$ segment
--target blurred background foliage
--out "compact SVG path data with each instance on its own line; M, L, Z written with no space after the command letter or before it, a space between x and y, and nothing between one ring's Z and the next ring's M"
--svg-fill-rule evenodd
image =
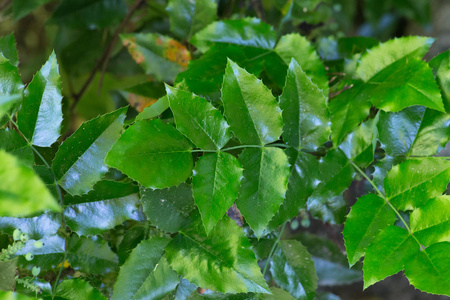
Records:
M65 121L63 131L67 137L83 122L129 103L134 109L130 115L136 115L164 95L163 81L172 84L177 73L185 69L190 59L196 59L202 54L188 42L195 32L195 28L174 27L170 20L182 16L179 10L183 5L172 6L165 0L0 0L0 37L14 32L20 60L19 68L23 82L28 83L54 49L58 59L63 86ZM273 26L279 37L286 33L297 32L306 37L316 48L328 67L330 78L333 66L342 63L345 59L390 38L411 35L424 35L433 37L437 40L428 56L429 58L450 48L450 1L441 0L217 0L217 15L202 16L210 22L220 19L237 19L247 17L256 17ZM323 297L319 294L318 299L337 299L324 292L330 291L344 299L440 299L414 290L402 276L397 275L362 292L361 272L347 269L342 240L342 226L326 224L309 218L306 211L291 222L287 234L306 245L315 259ZM172 63L152 61L150 65L145 64L138 48L142 45L137 38L119 37L117 33L156 33L152 51L159 53ZM364 192L364 187L358 187L356 182L345 194L349 204ZM264 252L272 246L267 239L268 244L260 243L260 251ZM354 43L347 37L363 36L367 38ZM155 70L155 64L166 64L159 70ZM189 0L172 0L173 4Z

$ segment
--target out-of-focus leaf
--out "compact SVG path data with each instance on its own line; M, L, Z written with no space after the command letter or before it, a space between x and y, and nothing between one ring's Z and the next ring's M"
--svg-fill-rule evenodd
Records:
M17 270L17 259L12 259L14 260L0 261L0 290L3 291L13 291L14 289L16 272Z
M351 58L354 54L359 53L365 52L367 50L379 45L379 40L369 37L360 37L346 37L338 39L338 49L340 54L346 57L350 57Z
M170 267L164 256L164 248L170 240L163 238L152 238L152 239L141 242L133 251L125 263L121 268L116 282L114 286L113 299L162 299L178 285L179 281L179 276Z
M128 128L113 147L106 157L106 163L110 166L118 169L144 186L148 188L165 188L180 184L186 180L191 174L193 163L193 159L190 151L192 148L188 140L178 131L172 126L167 124L163 124L160 119L149 121L145 120L137 122ZM151 165L151 170L147 167Z
M64 299L71 300L85 299L86 300L106 300L107 298L103 295L96 289L91 286L88 282L81 279L70 279L64 280L57 286L56 292L56 296Z
M50 22L71 27L80 27L90 29L105 28L117 24L126 15L128 8L123 0L63 0L54 12Z
M19 128L22 133L32 144L42 147L49 147L60 137L61 123L63 119L62 112L62 97L59 71L55 53L53 52L46 63L42 67L34 76L32 80L25 89L21 107L18 113L18 122Z
M230 126L230 128L243 144L251 144L263 145L277 140L281 134L283 122L281 114L281 110L275 98L264 84L253 75L241 68L233 62L229 60L226 68L222 90L222 99L226 116Z
M72 195L78 195L86 193L91 190L95 183L99 181L108 169L104 162L106 156L108 152L118 139L122 131L123 122L128 107L124 107L113 112L96 118L85 123L73 134L63 142L55 156L52 167L59 184Z
M236 199L242 176L243 171L240 163L233 155L223 152L210 154L200 157L194 168L193 183L193 192L194 200L199 209L207 235L217 223L225 214Z
M5 129L0 129L0 148L7 152L12 154L18 158L24 163L29 166L32 166L34 162L34 155L32 149L20 135L17 131L13 130Z
M34 171L10 154L6 153L4 150L0 150L0 216L24 216L33 214L47 209L56 211L60 210L59 205L41 180Z
M245 18L243 19L218 21L211 24L199 32L191 39L191 43L195 45L200 51L205 52L215 44L233 44L250 47L265 49L273 49L276 41L276 34L271 26L255 18Z
M437 82L440 88L442 96L444 101L444 105L447 112L450 112L450 64L449 57L450 51L446 51L438 55L428 62L431 68L432 68Z
M284 199L287 187L290 172L288 158L284 151L278 148L270 147L265 148L246 148L238 158L244 168L243 177L236 205L250 226L254 231L257 237L261 237L269 222L278 210Z
M143 215L139 213L140 202L137 193L137 187L134 189L128 184L110 181L102 181L97 184L92 192L82 196L81 199L77 199L77 203L70 204L65 207L64 213L66 225L70 227L72 232L76 232L79 235L98 235L109 229L121 224L128 219L141 220ZM122 193L123 190L135 191L132 193ZM108 190L118 191L118 193L112 193Z
M191 140L197 147L207 150L217 150L223 147L228 142L231 137L228 123L219 111L210 103L204 99L188 92L166 86L167 98L169 99L170 107L174 115L176 125L178 130Z
M408 36L410 37L395 38L370 49L367 53L362 56L356 72L362 80L367 81L380 71L395 62L403 58L416 58L421 59L431 46L434 41L432 38L415 36Z
M144 211L148 218L155 226L164 231L174 233L181 229L190 213L194 210L195 206L192 196L192 187L184 183L183 183L178 186L165 189L152 189L150 188L141 190L141 200Z
M279 245L272 258L271 269L272 276L279 286L287 291L297 299L313 299L316 291L318 282L313 260L311 256L303 245L299 241L291 240L281 240Z
M207 25L216 20L217 16L217 0L196 0L192 1L176 0L170 0L166 9L168 10L171 31L179 38L188 40L196 33Z
M236 225L234 221L225 216L207 236L200 218L201 217L197 217L194 223L174 237L172 241L166 246L166 256L172 268L179 274L191 282L204 288L227 293L241 293L254 292L269 293L269 289L262 275L254 254L250 247L250 243L240 228Z
M122 42L127 48L133 59L144 69L146 73L154 76L157 80L169 82L173 82L178 73L185 70L191 58L191 55L184 45L173 39L159 34L149 33L138 33L134 34L125 34L121 35Z
M19 62L18 59L18 55L17 51L15 38L13 33L7 35L0 38L0 52L3 56L4 58L8 59L10 64L17 67ZM13 3L15 6L16 2L23 2L21 1L16 1ZM49 1L47 0L42 0L45 1Z

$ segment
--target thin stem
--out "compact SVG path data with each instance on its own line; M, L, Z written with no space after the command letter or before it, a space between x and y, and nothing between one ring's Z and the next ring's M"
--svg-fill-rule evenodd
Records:
M263 277L264 277L267 271L269 264L274 253L280 241L286 225L287 223L286 221L282 226L280 230L279 234L270 252L264 267L263 272Z
M415 240L419 245L420 248L423 249L422 245L417 239L414 235L408 224L404 219L399 212L390 202L386 197L378 188L374 182L366 175L364 171L360 168L352 161L350 161L350 162L357 171L369 182L376 191L377 193L395 213L404 225L405 227L409 233Z
M56 295L56 291L58 284L59 281L61 276L64 265L67 259L67 251L64 251L64 256L56 278L55 283L52 290L52 300L54 299ZM65 249L67 249L67 245L65 245Z
M259 145L242 145L225 148L218 150L205 150L199 149L191 150L191 152L198 152L213 153L220 152L229 151L237 149L248 148L257 148L272 147L276 147L289 148L290 146L285 144L279 143L275 143L277 144Z

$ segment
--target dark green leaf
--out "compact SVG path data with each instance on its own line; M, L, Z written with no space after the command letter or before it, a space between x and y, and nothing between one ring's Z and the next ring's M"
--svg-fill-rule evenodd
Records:
M52 167L60 185L72 195L78 195L86 193L91 190L95 183L99 181L108 169L104 162L104 160L108 152L120 136L127 109L127 106L106 115L100 116L82 124L78 130L63 142L55 156Z
M64 25L70 27L81 27L89 29L104 28L114 25L120 21L127 14L127 6L123 0L64 0L56 9L50 21L59 25Z
M167 96L172 111L174 116L177 129L187 137L199 148L207 150L214 150L222 148L228 142L231 137L228 124L220 112L214 106L204 99L188 92L166 86Z
M191 282L201 287L226 293L254 292L269 293L269 289L262 275L254 254L250 247L250 243L240 228L236 225L234 221L225 216L207 236L199 216L193 225L187 228L175 237L166 247L166 256L172 268L178 273Z
M367 50L379 45L379 41L377 39L369 37L365 37L359 36L361 37L346 37L338 39L338 49L340 54L351 58L354 54L359 53L365 52Z
M275 46L276 38L276 34L272 27L256 18L245 18L243 19L218 21L211 24L199 32L191 39L191 43L201 50L199 51L206 52L212 45L220 43L233 44L264 49L271 49Z
M394 226L390 226L380 232L380 233L374 242L367 248L364 263L364 289L375 283L387 277L395 274L404 269L405 265L407 266L411 260L419 251L419 246L410 234L405 229ZM430 273L422 272L420 275L428 277Z
M7 118L6 120L2 118L9 111L13 105L17 103L20 98L21 100L21 95L19 94L15 94L11 95L0 95L0 122L6 122ZM1 70L0 71L0 78L1 76ZM0 67L1 68L1 64Z
M133 251L125 263L121 268L116 282L114 286L113 299L161 299L176 287L179 281L179 276L171 269L163 255L165 247L170 239L160 238L152 238L152 239L141 242Z
M168 10L171 31L178 37L182 39L188 40L196 33L207 25L216 20L217 16L217 4L216 0L198 0L192 1L174 0L170 0L166 9Z
M1 54L0 55L0 94L2 98L8 95L12 95L21 93L23 88L23 84L19 75L17 67L13 65L10 61ZM7 98L1 99L0 97L0 109Z
M0 261L0 290L3 291L10 291L14 290L15 283L15 279L17 268L17 259L12 259L14 260L4 261Z
M286 65L290 64L292 58L295 59L302 69L315 85L317 85L322 91L325 96L328 97L328 79L323 64L314 48L306 38L298 34L289 34L281 37L277 44L275 51L282 59Z
M34 162L34 155L32 149L20 135L17 131L13 130L5 129L0 129L0 149L10 153L17 157L24 163L29 166L32 166Z
M287 291L297 299L313 299L316 291L318 282L313 259L306 249L300 242L293 240L282 240L280 243L272 258L271 269L272 276L279 286Z
M447 112L450 112L450 71L449 50L438 55L428 62L431 68L432 68L438 84L441 90L441 93L444 101L444 105Z
M226 68L222 90L222 99L226 117L230 124L230 128L243 144L256 144L263 145L277 140L281 134L283 123L281 114L281 110L275 98L264 84L253 75L241 68L233 62L229 60Z
M367 81L380 71L395 62L405 57L408 58L422 58L428 50L434 41L434 39L426 37L410 36L409 37L395 38L370 49L361 59L357 69L357 73L363 81Z
M97 300L108 299L103 295L96 289L91 286L88 282L81 279L70 279L68 280L63 280L58 286L56 290L56 296L61 297L68 300L76 300L80 299L89 300Z
M76 232L79 235L94 235L101 234L107 230L111 229L127 220L131 219L138 220L142 219L142 214L139 213L140 202L136 190L132 193L125 195L121 190L130 190L129 184L110 181L104 181L97 184L92 192L83 196L78 199L76 204L71 204L66 206L64 211L65 221L70 228L72 232ZM121 192L115 194L108 191L103 194L102 192L109 189Z
M413 286L425 292L450 296L450 260L449 256L450 250L450 242L442 242L433 245L420 252L410 261L405 265L405 274Z
M243 171L240 163L233 155L223 152L210 154L200 157L194 168L193 185L193 193L195 204L198 206L207 235L217 223L224 215L236 199L242 176Z
M46 63L42 67L34 76L32 80L25 89L21 108L18 113L18 122L19 128L23 135L33 144L42 147L49 147L60 137L61 123L63 119L62 112L62 100L60 78L55 52L53 52Z
M448 214L450 210L450 197L446 195L437 197L430 200L423 206L416 209L410 214L410 223L411 229L419 241L425 246L429 246L435 243L447 241L450 242L450 220Z
M0 38L0 52L4 57L4 58L8 59L10 64L17 67L19 62L18 59L18 55L16 47L16 43L15 38L13 33L7 35ZM16 1L12 4L16 4L16 2L23 2L21 1Z
M282 149L271 147L265 148L246 148L238 158L244 168L243 177L236 205L250 226L254 231L257 237L261 237L269 222L278 210L284 199L287 187L289 176L289 165L288 158Z
M293 58L290 63L286 78L286 82L283 93L280 97L280 106L283 111L282 114L284 123L283 134L284 140L291 146L313 150L321 146L328 140L330 133L330 124L327 106L327 100L323 93L306 74Z
M178 186L165 189L141 189L141 200L144 211L148 218L155 226L164 231L174 233L181 229L190 213L194 210L195 206L192 196L192 187L184 183L183 183Z
M169 108L169 102L167 96L163 96L150 106L145 108L137 117L136 115L136 121L138 121L146 119L151 119L156 117L160 115Z
M373 241L376 238L380 231L393 224L396 220L396 216L394 212L387 204L385 200L374 194L367 194L357 200L356 204L353 205L350 212L347 216L343 233L349 263L351 267L364 255L367 248Z
M30 13L35 9L51 1L52 0L31 0L27 1L13 1L13 12L14 18L16 21L24 17Z
M399 165L394 166L387 175L385 181L385 186L386 196L391 203L397 208L401 210L410 210L424 205L430 198L442 195L446 188L450 177L450 162L437 158L426 158L424 159L411 159Z
M190 151L192 147L187 139L171 125L163 124L160 119L149 121L145 120L137 122L128 128L123 134L108 154L105 161L110 166L118 169L143 185L148 188L163 188L177 185L186 180L191 174L193 163L193 159ZM147 166L152 166L151 170Z
M56 201L44 184L34 171L20 161L15 157L7 153L3 150L0 150L0 216L24 216L37 213L47 209L58 211L60 208Z

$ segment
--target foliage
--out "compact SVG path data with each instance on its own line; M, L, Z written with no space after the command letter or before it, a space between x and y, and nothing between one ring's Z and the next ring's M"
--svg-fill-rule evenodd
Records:
M61 1L47 22L68 36L56 41L55 50L29 83L22 83L14 35L0 38L0 247L5 255L0 256L2 297L13 297L12 289L24 297L38 294L44 299L334 299L332 294L324 294L320 287L352 283L361 279L361 260L365 288L403 270L411 285L427 293L450 295L450 198L444 193L450 180L450 161L434 155L450 140L448 51L427 62L423 58L433 42L432 38L413 36L393 39L382 43L368 38L336 39L336 49L325 48L325 40L314 42L314 33L295 32L297 24L318 24L328 19L335 7L318 1L274 1L276 14L260 20L272 7L255 8L255 16L240 17L231 5L230 16L216 14L224 9L216 0L137 2L129 6L122 0ZM306 229L310 217L331 224L344 224L343 234L347 259L334 242L311 233L289 238L284 230L299 220ZM358 199L346 216L348 204L343 194L354 181L365 180L372 190ZM79 41L87 41L86 58L80 65L64 50ZM26 5L13 3L14 18L19 19L47 1L36 1ZM134 14L143 13L134 32L123 33ZM105 33L109 45L93 47L100 29ZM89 77L86 67L99 60ZM19 228L27 239L15 240Z

